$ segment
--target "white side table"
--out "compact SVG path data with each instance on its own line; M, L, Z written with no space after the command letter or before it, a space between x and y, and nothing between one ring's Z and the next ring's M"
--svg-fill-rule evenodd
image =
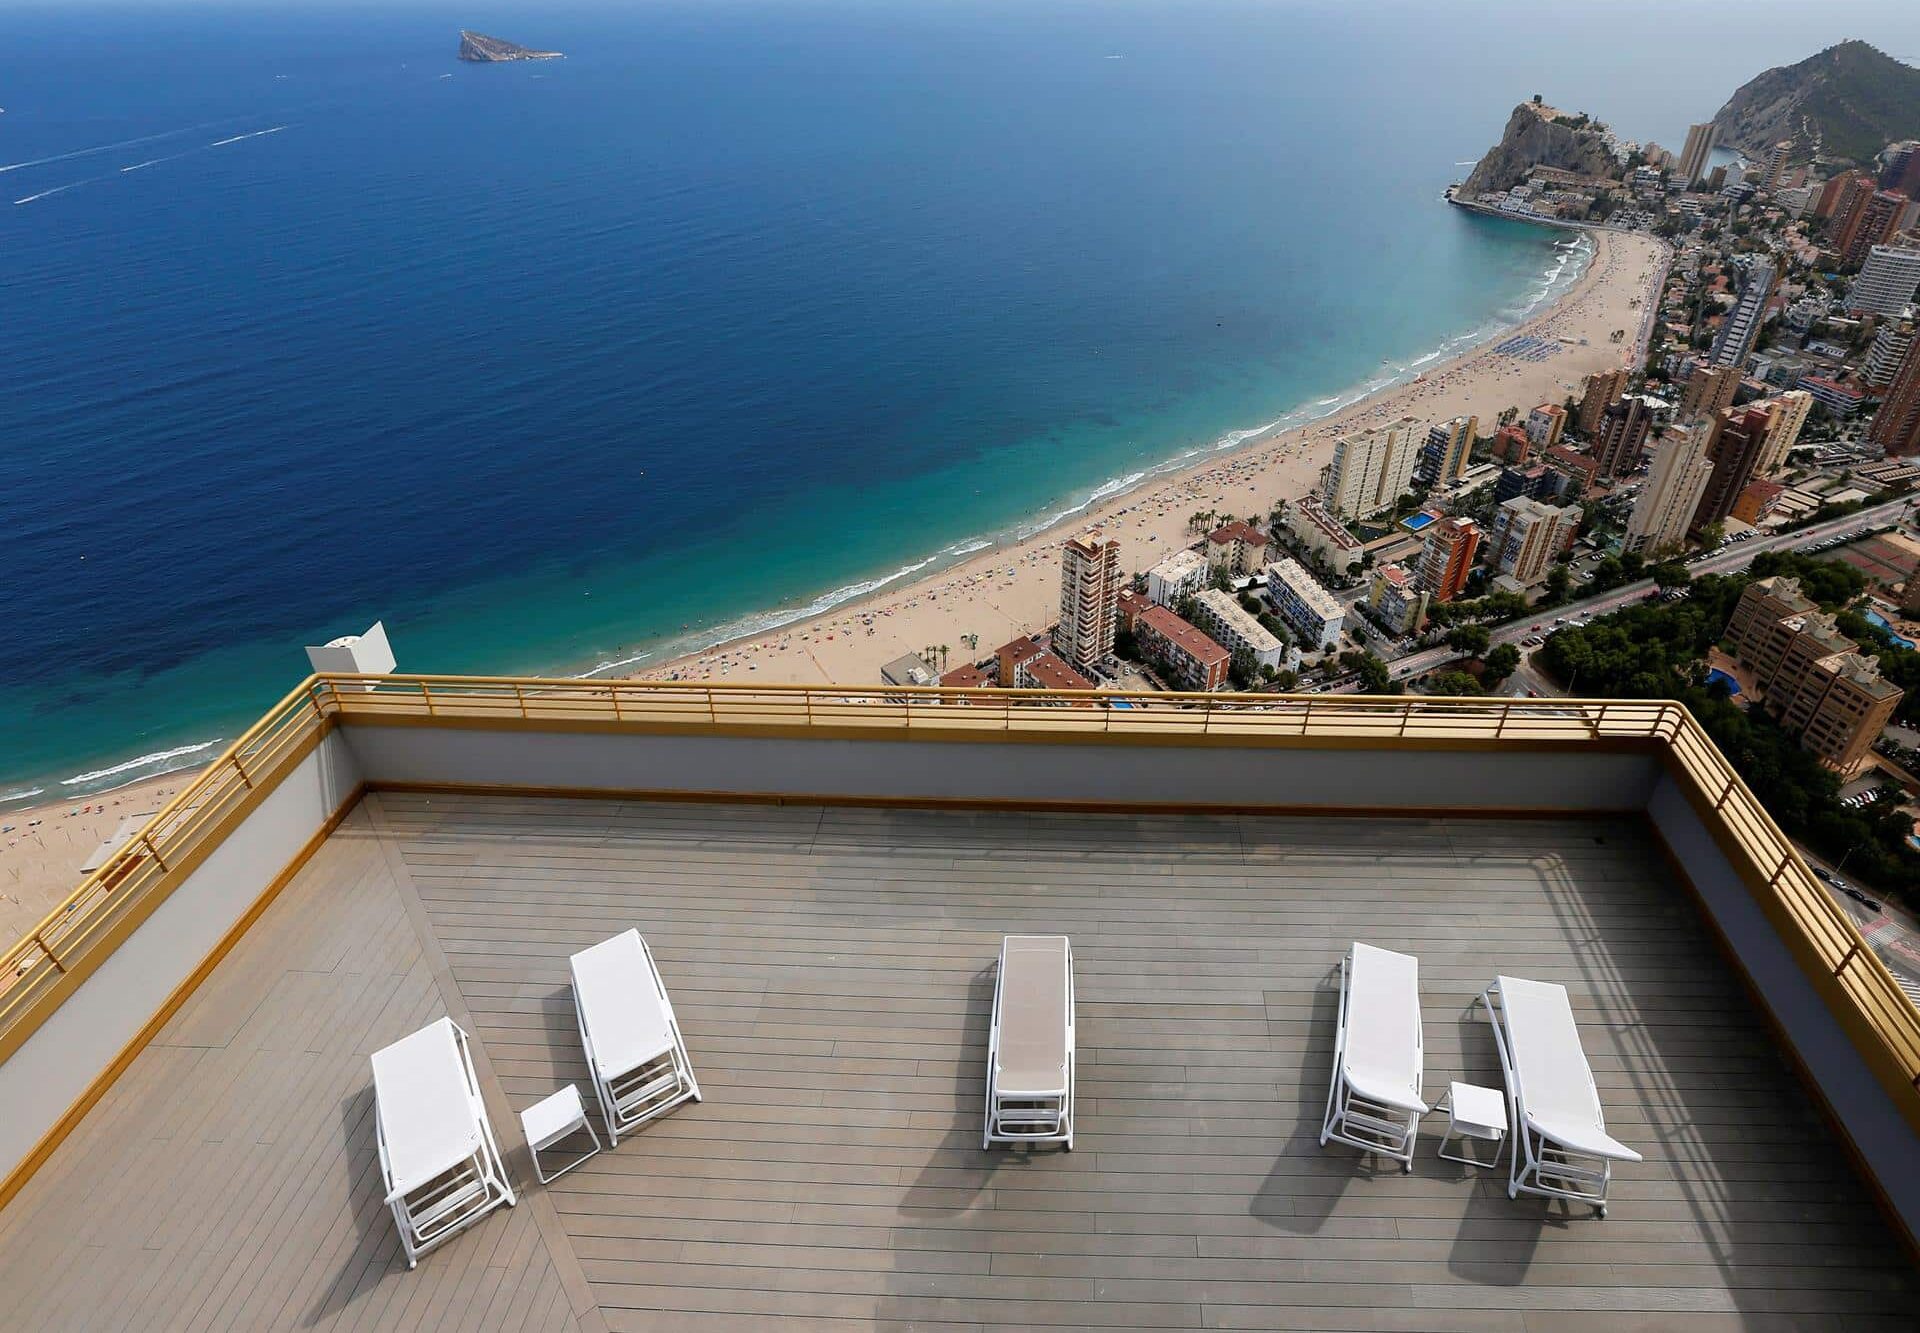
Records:
M597 1136L586 1118L579 1092L574 1085L570 1084L520 1113L523 1129L537 1174L542 1183L549 1183L595 1155L602 1149ZM589 1150L550 1175L544 1170L539 1153L571 1135L584 1130L593 1145Z
M1436 1149L1440 1158L1476 1167L1497 1167L1508 1128L1507 1105L1504 1093L1493 1089L1453 1081L1437 1109L1447 1109L1449 1116L1449 1124ZM1461 1153L1449 1153L1448 1140L1472 1138L1491 1141L1496 1145L1492 1159L1482 1162Z

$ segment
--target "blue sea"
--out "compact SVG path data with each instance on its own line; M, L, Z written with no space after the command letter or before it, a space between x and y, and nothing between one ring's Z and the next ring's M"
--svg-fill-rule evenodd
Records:
M1430 8L1205 0L1176 4L735 0L582 6L153 3L0 7L0 800L82 793L203 759L306 672L302 646L385 618L405 670L503 672L605 670L799 615L1034 527L1168 464L1328 406L1511 324L1578 272L1564 235L1456 215L1439 201L1527 94L1642 89L1621 131L1674 141L1725 94L1718 84L1679 100L1672 76L1704 77L1696 51L1649 69L1640 44L1577 56L1521 9L1434 35ZM461 26L568 53L565 61L478 67L453 59ZM1725 88L1804 43L1742 55Z

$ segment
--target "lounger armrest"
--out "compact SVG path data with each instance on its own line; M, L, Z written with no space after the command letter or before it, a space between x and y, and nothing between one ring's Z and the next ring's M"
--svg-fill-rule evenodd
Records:
M1403 1088L1374 1084L1363 1076L1356 1077L1350 1069L1347 1073L1347 1084L1355 1093L1369 1101L1401 1111L1426 1115L1432 1108Z
M1570 1127L1546 1121L1529 1113L1525 1118L1529 1126L1548 1140L1563 1147L1589 1156L1612 1160L1639 1162L1644 1160L1641 1154L1617 1141L1603 1131L1589 1126Z

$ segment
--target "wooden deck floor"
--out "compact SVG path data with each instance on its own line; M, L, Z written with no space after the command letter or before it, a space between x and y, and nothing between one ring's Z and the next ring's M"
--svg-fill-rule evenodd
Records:
M1657 855L1641 823L1091 817L383 795L369 797L0 1219L0 1328L639 1329L1086 1328L1586 1330L1912 1328L1916 1277ZM1648 1157L1618 1173L1610 1219L1504 1196L1504 1175L1476 1175L1433 1158L1434 1117L1410 1178L1316 1143L1331 1054L1335 962L1355 936L1421 955L1429 1100L1452 1078L1499 1084L1487 1025L1466 1006L1496 968L1568 985L1614 1133ZM565 983L567 954L629 925L647 935L672 993L707 1095L546 1188L531 1181L512 1111L585 1074ZM367 1053L445 1011L467 1027L521 1201L406 1272L377 1186ZM992 962L1006 932L1066 932L1075 940L1080 1056L1078 1151L982 1153L978 1139Z

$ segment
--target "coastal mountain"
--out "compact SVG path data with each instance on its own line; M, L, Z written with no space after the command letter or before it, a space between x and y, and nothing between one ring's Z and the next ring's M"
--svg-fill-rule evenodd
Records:
M462 29L458 54L459 60L485 63L527 60L561 59L562 52L533 50L501 39Z
M1502 192L1524 180L1533 167L1544 166L1585 175L1606 176L1615 165L1602 127L1584 115L1572 116L1534 101L1515 107L1500 141L1483 156L1461 188L1461 196L1470 200L1482 192Z
M1920 70L1894 59L1863 41L1850 39L1793 65L1770 69L1743 85L1714 117L1721 139L1751 156L1761 157L1782 140L1793 139L1810 148L1815 141L1827 156L1867 164L1889 142L1920 136Z

